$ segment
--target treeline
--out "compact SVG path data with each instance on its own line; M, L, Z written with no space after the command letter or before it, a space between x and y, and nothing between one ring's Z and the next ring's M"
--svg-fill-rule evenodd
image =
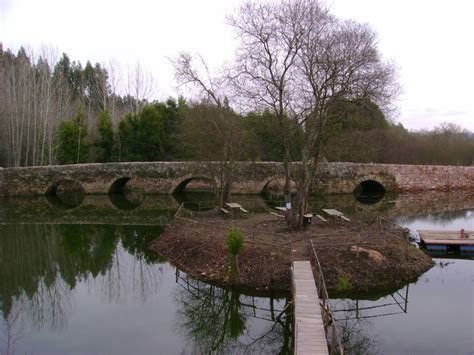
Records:
M53 51L44 51L38 58L21 48L16 55L9 50L4 51L0 42L0 166L14 166L47 165L70 162L96 161L95 150L88 151L98 136L99 117L106 114L115 126L127 114L132 112L137 113L147 104L146 98L151 86L149 77L138 65L128 73L126 91L126 95L117 95L118 82L123 78L119 78L113 67L107 70L97 62L94 66L88 61L84 67L80 62L73 61L65 54L55 61ZM76 159L65 159L73 148L67 147L68 143L66 138L79 130L76 141L80 141L80 150L76 150Z
M415 131L409 131L400 124L381 129L355 130L349 130L332 137L327 147L327 156L329 160L354 162L398 164L439 165L474 165L474 133L467 131L456 125L448 123L431 130Z
M4 51L0 48L0 166L19 166L128 161L192 160L224 160L282 161L284 153L280 129L290 130L291 160L298 160L301 154L302 126L295 123L293 127L279 127L277 119L270 112L241 114L232 110L226 103L224 110L206 101L193 102L180 98L176 100L171 98L163 102L148 102L146 98L151 86L150 80L137 66L125 96L117 93L117 76L99 64L86 63L84 67L64 54L55 63L44 55L34 59L22 49L15 55L10 50ZM330 114L337 117L324 139L323 156L329 161L338 161L411 164L472 165L474 161L474 134L452 124L445 124L431 131L412 132L399 125L392 124L375 104L369 101L360 100L356 102L339 101L332 104Z

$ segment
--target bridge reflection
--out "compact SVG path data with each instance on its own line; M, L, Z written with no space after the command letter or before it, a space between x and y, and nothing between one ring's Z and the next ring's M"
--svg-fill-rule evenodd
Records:
M192 210L205 212L205 205L209 209L213 207L214 194L207 192L188 192L172 195L153 195L132 191L121 194L99 195L69 195L41 197L18 197L6 199L0 199L0 224L15 223L69 223L114 224L120 225L131 224L138 224L147 225L172 223L174 215L180 204L185 203L185 208ZM334 195L313 195L309 202L309 208L314 211L329 207L338 209L349 215L355 215L360 212L360 207L373 212L382 217L391 218L403 217L407 219L414 216L441 213L460 213L454 211L462 211L474 208L474 191L458 191L456 192L426 192L418 194L403 194L397 195L387 194L377 202L370 205L361 204L352 194ZM255 213L267 213L276 206L280 206L283 202L281 198L266 199L260 196L234 195L233 200Z

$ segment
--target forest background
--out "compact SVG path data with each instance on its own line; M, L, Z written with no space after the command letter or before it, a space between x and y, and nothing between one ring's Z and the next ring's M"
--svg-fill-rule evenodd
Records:
M210 100L194 100L183 98L170 98L165 101L148 101L155 84L153 78L138 64L122 76L116 68L88 62L83 66L80 62L72 60L64 53L57 61L46 53L36 57L22 48L16 53L0 47L0 166L7 167L104 162L200 160L219 160L220 146L226 144L222 136L223 126L229 124L220 120L232 121L232 145L237 148L233 155L237 161L283 161L283 151L280 137L275 129L276 119L270 112L236 112L227 106L228 114L221 118L218 107ZM445 123L431 130L411 131L393 121L372 101L337 102L331 109L341 119L324 138L323 159L329 161L400 164L474 165L474 133L452 123ZM298 159L301 132L296 128L293 133L291 153L294 161Z

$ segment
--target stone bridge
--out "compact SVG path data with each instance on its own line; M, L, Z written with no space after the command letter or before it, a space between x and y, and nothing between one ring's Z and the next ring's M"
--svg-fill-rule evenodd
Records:
M209 179L208 165L202 162L129 162L124 163L90 164L13 168L0 169L0 196L21 196L53 194L61 189L78 188L89 194L104 194L123 191L127 187L133 190L138 189L145 193L168 194L184 190L187 184L194 179ZM351 193L356 189L383 189L387 191L404 192L434 190L449 190L474 189L474 167L450 166L427 166L347 163L321 163L318 168L317 179L313 191L323 193ZM237 162L234 176L233 194L260 194L271 181L281 181L283 165L279 162Z

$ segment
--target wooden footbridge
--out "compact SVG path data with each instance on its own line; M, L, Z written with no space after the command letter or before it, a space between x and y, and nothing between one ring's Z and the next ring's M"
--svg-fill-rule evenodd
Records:
M292 269L294 304L295 347L295 355L308 354L329 354L324 325L323 323L318 293L314 279L310 261L294 261Z
M337 336L335 320L332 315L323 275L317 255L313 245L313 250L315 257L315 261L316 281L313 274L313 270L310 261L293 261L292 266L292 282L294 305L294 319L295 339L294 354L299 355L304 355L343 354L342 347Z
M423 247L424 245L429 250L439 251L448 250L455 250L473 252L474 250L474 231L469 231L462 229L458 231L429 230L418 230Z

